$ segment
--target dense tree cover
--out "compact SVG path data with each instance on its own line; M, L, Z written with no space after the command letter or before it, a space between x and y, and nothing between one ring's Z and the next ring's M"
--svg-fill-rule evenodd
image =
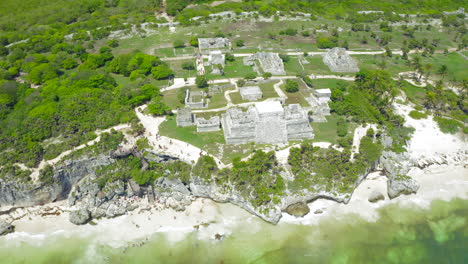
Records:
M298 82L294 80L289 79L285 81L287 82L286 83L285 88L286 92L291 93L295 93L299 91L299 86Z
M378 139L374 139L371 134L362 138L359 148L359 154L355 155L352 161L351 156L350 145L346 147L341 152L332 148L326 149L315 147L310 142L303 142L300 147L291 148L288 162L291 166L292 173L295 175L295 180L291 183L291 187L296 189L303 188L308 188L313 191L316 188L325 187L327 191L346 193L351 192L359 176L367 171L380 156L383 149L382 145Z
M262 15L267 17L274 15L276 11L291 12L301 12L319 15L326 15L341 19L349 14L354 15L350 21L357 22L366 22L375 21L382 17L392 22L400 18L391 12L402 13L408 12L415 13L424 12L422 13L440 14L442 10L440 8L441 3L437 0L421 1L412 0L408 1L399 0L381 1L368 1L356 0L342 1L320 0L315 1L293 0L289 1L273 0L260 1L252 0L245 0L241 2L228 2L217 6L211 7L207 5L201 5L191 8L183 8L192 3L197 3L212 2L209 0L205 1L201 0L175 0L173 1L168 1L168 6L171 6L170 14L177 15L177 19L182 22L188 22L189 18L197 16L205 17L212 13L224 11L233 11L237 12L248 11L257 11ZM443 2L444 10L456 10L459 6L466 7L466 3L461 0L451 0ZM372 16L361 16L356 14L356 10L376 10L387 11L383 14L372 14Z
M155 21L154 12L161 8L162 0L84 0L80 1L68 0L53 0L49 1L29 0L18 1L12 0L4 0L0 2L0 31L12 33L7 35L8 42L12 42L20 40L26 35L35 34L39 31L44 30L44 25L51 25L53 28L62 30L65 32L75 32L81 30L92 30L102 26L123 27L125 22L136 23L148 21Z
M405 143L409 139L409 135L412 130L403 126L404 122L403 118L393 113L391 108L391 104L398 92L395 81L393 80L388 72L381 70L370 70L364 69L357 73L355 83L346 90L344 87L332 91L332 101L330 104L331 109L339 115L351 117L353 121L361 123L371 123L383 125L386 129L388 134L393 140L392 148L396 151L403 151Z

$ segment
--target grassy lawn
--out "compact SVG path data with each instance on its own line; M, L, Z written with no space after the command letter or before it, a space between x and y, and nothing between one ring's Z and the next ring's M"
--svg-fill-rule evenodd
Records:
M178 94L182 92L182 91L186 89L180 88L182 89L174 89L163 92L163 99L164 103L172 109L176 109L182 107L184 107L184 104L179 101L178 98Z
M298 57L290 57L290 59L288 62L284 63L286 73L288 74L286 75L297 75L297 74L302 72L309 73L309 71L306 71L305 67L303 68L300 63Z
M418 87L411 84L405 81L403 84L402 90L404 91L409 100L417 104L422 104L424 101L426 90L424 87Z
M444 54L436 54L431 57L421 57L423 64L431 63L433 66L433 72L437 71L437 69L443 65L446 65L448 68L448 73L444 80L452 80L461 81L467 78L468 61L463 58L460 54L454 52L446 55Z
M298 79L293 79L299 83L299 91L294 93L290 93L286 92L285 88L285 84L281 85L280 87L285 94L287 95L286 104L299 104L304 107L309 106L310 106L308 102L306 101L305 97L309 97L311 92L309 88L307 87L303 81Z
M161 135L184 141L202 149L206 149L207 145L218 143L225 144L224 136L222 131L201 133L196 133L196 126L186 127L177 127L175 115L171 117L167 117L169 118L159 126L159 130Z
M315 134L314 141L319 142L329 142L333 144L336 144L338 139L337 132L337 123L338 117L335 115L326 116L327 122L318 123L312 122L311 125Z
M175 72L175 77L182 78L189 77L193 77L197 75L197 71L195 70L188 70L182 69L182 66L183 64L188 62L193 63L194 66L195 64L195 59L191 59L187 60L179 60L167 61L167 62L172 70Z
M308 56L307 55L306 60L310 62L309 64L304 64L304 66L308 72L315 74L323 75L328 74L333 74L335 73L331 72L327 65L324 64L322 56L318 55L314 56Z
M257 85L261 90L263 94L262 98L258 101L262 101L268 98L273 98L278 97L278 95L274 89L274 85L279 82L277 81L269 81L271 82L262 83ZM231 99L234 104L238 104L247 102L251 102L247 100L243 100L239 92L235 92L237 93L231 93L230 95ZM246 86L251 86L247 84Z
M314 89L321 89L328 88L332 90L336 89L341 86L347 86L352 84L353 82L343 80L335 79L313 79L313 83Z
M360 69L364 68L377 69L384 69L390 72L391 76L396 76L400 72L409 71L413 69L408 66L408 61L401 59L401 55L395 55L390 58L386 56L382 55L353 55L354 58L358 60L358 64Z
M210 132L198 133L196 130L196 126L186 127L177 127L175 116L169 118L158 127L161 135L180 140L193 145L221 159L225 163L231 163L233 158L237 157L242 158L246 157L251 154L255 146L250 144L232 145L225 144L223 131ZM202 116L206 118L210 117L206 115ZM197 116L201 116L198 113Z
M244 77L248 74L251 73L255 73L251 67L243 64L242 58L236 58L235 61L231 62L227 62L225 67L224 70L225 75L219 75L207 74L208 79L222 79L227 78Z

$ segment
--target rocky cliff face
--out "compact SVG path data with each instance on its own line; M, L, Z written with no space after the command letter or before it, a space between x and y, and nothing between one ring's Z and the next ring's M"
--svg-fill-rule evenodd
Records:
M407 176L412 166L414 166L408 153L399 153L384 151L380 159L380 163L388 179L387 183L388 195L391 199L395 198L402 194L409 194L416 193L419 188L419 186L417 182L408 176Z
M7 206L29 206L40 205L67 198L73 185L75 184L87 175L94 174L97 167L113 163L115 160L105 155L101 155L96 157L85 157L75 160L68 160L54 169L53 183L51 184L35 183L24 183L18 182L14 179L0 179L0 207Z

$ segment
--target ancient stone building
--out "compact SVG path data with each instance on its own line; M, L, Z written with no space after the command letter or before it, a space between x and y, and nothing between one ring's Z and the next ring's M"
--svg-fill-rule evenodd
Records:
M357 72L360 70L359 69L356 62L346 51L346 49L342 48L335 47L335 48L328 50L328 51L323 57L323 62L329 67L332 72Z
M312 95L306 99L309 103L311 105L313 114L312 114L311 118L313 122L325 122L327 121L325 117L326 116L330 115L330 110L329 103L331 96L331 90L329 89L316 89Z
M190 91L190 89L187 89L186 92L185 102L185 106L188 107L195 109L196 108L207 108L210 101L206 99L206 93L203 91Z
M255 131L256 125L251 115L251 109L245 112L238 108L229 108L226 113L222 115L222 125L226 142L228 144L240 144L254 142L255 140Z
M196 118L197 132L208 132L219 131L221 128L220 124L220 120L219 116L214 116L209 119L208 120L204 118Z
M262 69L263 72L268 72L274 75L285 75L286 73L284 69L284 65L282 60L277 53L262 52L258 52L250 56L245 57L243 61L245 65L254 66L254 71L258 68L256 62L258 62L258 66Z
M211 66L212 68L212 74L223 74L223 70L225 66L225 55L220 51L212 51L209 53L208 60L208 61L205 66Z
M261 90L258 86L249 86L245 87L242 87L238 90L240 90L240 94L243 100L254 101L256 101L262 98L263 94Z
M176 121L178 127L185 127L194 125L194 116L192 113L190 108L186 107L184 108L180 108L177 110L177 114Z
M313 131L309 123L308 114L304 110L299 104L290 104L285 107L285 113L286 127L288 135L288 140L311 139L314 137Z
M198 41L199 49L201 54L208 54L212 51L218 51L227 52L231 50L231 45L230 41L226 38L199 38Z
M283 109L282 105L277 101L271 102L260 102L251 107L245 112L237 108L230 108L222 118L222 122L226 143L231 144L238 144L254 142L260 144L272 144L285 143L290 140L309 138L313 138L313 132L308 121L307 115L300 105L296 104L290 105Z

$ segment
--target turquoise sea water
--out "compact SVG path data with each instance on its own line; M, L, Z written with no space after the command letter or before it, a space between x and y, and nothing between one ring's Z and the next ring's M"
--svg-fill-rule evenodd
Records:
M449 202L441 201L434 201L430 209L408 208L401 208L394 204L380 209L380 218L375 222L368 222L355 215L346 215L337 219L324 217L317 225L301 225L284 223L276 226L265 223L258 224L254 227L247 223L240 225L221 241L209 240L199 240L195 231L178 242L172 242L163 234L154 235L151 240L143 245L117 249L102 245L96 245L91 237L85 239L56 237L45 239L40 246L27 244L13 245L0 239L0 264L31 263L46 264L78 263L225 263L381 263L468 263L468 200L455 199Z

